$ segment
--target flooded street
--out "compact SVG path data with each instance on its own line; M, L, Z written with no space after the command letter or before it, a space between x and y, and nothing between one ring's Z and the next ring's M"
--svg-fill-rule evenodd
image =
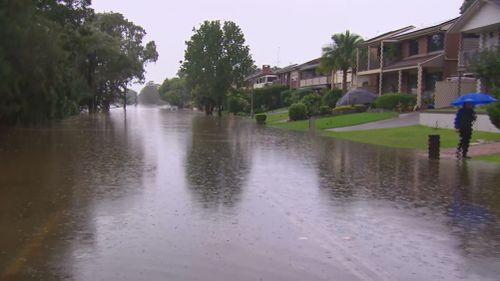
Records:
M41 128L0 130L0 280L425 280L498 280L500 273L500 166L476 161L458 165L455 161L430 162L410 150L398 150L314 136L307 134L257 126L247 120L210 118L198 113L147 108L130 108L125 115L120 109L107 115L74 117Z

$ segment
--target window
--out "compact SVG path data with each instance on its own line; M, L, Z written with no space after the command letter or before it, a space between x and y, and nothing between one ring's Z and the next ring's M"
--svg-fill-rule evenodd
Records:
M416 40L410 40L409 42L409 46L410 50L409 51L409 55L411 56L419 54L419 42Z
M439 34L435 34L428 37L428 52L431 52L443 50L444 46L444 34L440 33Z

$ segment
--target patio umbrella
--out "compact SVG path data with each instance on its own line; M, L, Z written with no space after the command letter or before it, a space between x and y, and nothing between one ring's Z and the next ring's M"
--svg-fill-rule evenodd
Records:
M465 103L469 102L475 105L487 104L492 103L498 101L489 95L484 93L470 93L465 95L461 96L453 101L450 105L457 106L461 106Z
M337 106L349 105L356 104L368 104L373 103L373 102L377 97L376 95L367 90L363 89L353 89L348 92L337 102Z

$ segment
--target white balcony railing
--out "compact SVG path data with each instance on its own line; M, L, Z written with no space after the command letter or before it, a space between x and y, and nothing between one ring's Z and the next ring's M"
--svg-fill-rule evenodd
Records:
M300 80L300 87L309 87L314 86L327 85L328 83L328 77L324 76L320 77L317 77L309 79L306 79Z

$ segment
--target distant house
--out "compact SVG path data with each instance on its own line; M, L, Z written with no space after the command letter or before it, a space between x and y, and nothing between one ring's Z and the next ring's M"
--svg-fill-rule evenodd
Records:
M380 95L389 92L404 92L416 95L418 106L422 106L424 99L432 100L434 96L437 82L457 75L458 45L459 37L446 32L458 19L453 19L436 25L417 29L411 26L391 32L365 42L364 47L369 49L366 52L365 61L358 60L358 83Z
M459 36L460 40L460 46L458 60L458 69L460 76L465 75L472 74L469 68L471 60L479 53L484 50L492 49L500 47L500 1L496 0L476 0L469 8L450 28L449 33ZM481 80L477 80L476 89L477 92L487 91ZM458 86L463 88L463 85Z
M276 69L275 73L278 77L276 83L282 85L288 86L291 89L296 89L297 87L297 83L292 83L298 81L296 80L292 80L292 72L294 72L297 68L297 64L293 64L277 70Z
M316 59L309 61L298 66L296 71L295 77L298 82L298 88L307 88L317 90L326 88L330 88L331 86L332 77L330 73L326 74L321 73L318 69L320 62L320 58L316 58Z
M253 89L262 88L266 86L267 85L271 85L275 83L278 79L278 75L275 74L275 70L272 69L270 65L263 65L261 69L258 70L253 74L245 78L245 85L247 89Z

